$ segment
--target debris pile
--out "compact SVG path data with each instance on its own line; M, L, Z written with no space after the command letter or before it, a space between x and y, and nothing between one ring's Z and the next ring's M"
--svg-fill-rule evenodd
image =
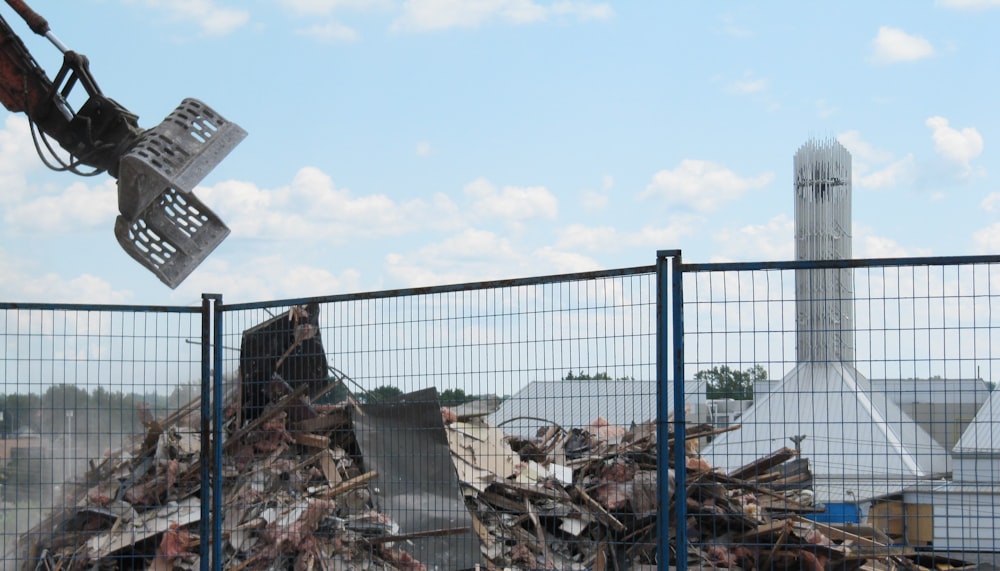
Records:
M818 510L801 491L808 485L808 471L786 469L801 458L795 450L783 449L729 474L719 473L698 456L698 442L723 431L704 424L686 428L687 546L677 547L675 530L673 452L663 506L658 502L657 431L654 421L620 428L598 418L587 428L549 427L532 439L510 437L484 420L485 412L441 408L433 388L386 402L362 403L351 397L335 405L314 404L328 386L315 382L316 351L323 349L317 330L301 327L313 318L304 307L279 318L296 336L272 321L245 334L241 364L269 359L272 368L255 368L250 404L237 390L227 397L222 448L222 504L221 568L229 570L457 570L461 569L652 570L660 560L676 566L679 556L692 568L763 569L918 569L936 567L908 547L889 546L890 540L869 527L827 525L807 518ZM21 569L196 569L204 532L201 500L209 486L201 480L201 434L197 400L168 418L146 420L146 433L127 450L120 450L94 465L66 508L18 539L18 555L5 555ZM669 524L669 553L657 553L657 531L660 513ZM256 334L283 337L274 343L252 338Z

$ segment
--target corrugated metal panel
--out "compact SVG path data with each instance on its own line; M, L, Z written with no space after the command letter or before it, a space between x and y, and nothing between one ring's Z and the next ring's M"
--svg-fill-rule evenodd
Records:
M502 403L500 408L487 419L494 425L501 425L505 432L527 437L535 436L538 429L556 424L566 429L586 427L598 417L602 417L611 424L628 427L632 424L656 419L656 382L632 380L562 380L545 382L536 380ZM700 395L696 394L697 381L689 381L689 406L704 402L704 386ZM672 391L668 389L668 399L673 407Z
M1000 391L994 390L987 401L979 410L975 418L960 438L953 449L954 454L987 453L1000 455ZM998 474L994 473L992 477L996 479Z
M1000 513L1000 483L985 482L979 483L966 483L950 482L916 486L904 491L904 503L929 504L933 506L935 550L942 552L949 551L961 552L1000 551L1000 521L995 514Z
M972 455L963 453L955 456L959 459L954 471L955 480L959 482L983 482L987 483L996 481L1000 476L1000 456L976 454Z
M931 403L968 404L982 405L989 397L990 393L983 379L871 379L872 391L883 391L890 395L898 404L911 403Z

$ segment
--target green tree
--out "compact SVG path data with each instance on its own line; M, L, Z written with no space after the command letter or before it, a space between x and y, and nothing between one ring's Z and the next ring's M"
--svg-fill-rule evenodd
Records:
M441 405L451 407L460 405L476 399L475 396L466 394L463 389L448 389L441 392L439 396L439 401Z
M767 371L760 365L756 365L743 371L733 369L728 366L724 365L701 371L695 375L695 379L706 383L706 398L711 399L731 398L737 400L753 400L753 389L755 382L767 380Z
M582 370L575 376L571 369L562 380L612 380L607 372L601 372L591 375L583 372Z
M372 403L379 402L397 397L402 395L403 391L397 387L384 385L375 388L368 392L364 398L365 402Z

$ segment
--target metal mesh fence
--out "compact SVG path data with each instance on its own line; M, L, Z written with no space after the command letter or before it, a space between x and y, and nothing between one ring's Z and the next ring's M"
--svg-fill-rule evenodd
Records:
M281 304L224 307L225 376L242 381L231 387L226 416L221 561L223 568L309 568L464 569L483 568L558 569L611 568L655 563L657 502L655 470L656 370L656 281L652 266L583 275L294 301Z
M120 568L130 567L135 559L148 563L161 551L159 537L141 535L152 517L170 512L173 523L198 523L197 478L192 485L175 476L197 463L200 441L195 426L180 424L171 428L172 449L157 437L163 432L162 424L199 393L202 378L201 319L197 308L145 308L4 304L0 306L3 394L0 403L0 479L4 569L84 568L99 557Z
M1000 284L996 257L960 259L744 264L694 264L684 267L683 377L705 383L704 401L688 403L706 410L714 430L687 459L687 532L691 545L687 565L777 569L804 568L949 568L994 561L1000 550L997 489L1000 404L994 391L1000 352ZM814 280L831 283L822 272L848 272L841 291L810 287Z
M520 280L226 306L220 296L207 296L203 309L2 304L3 359L2 456L4 567L14 569L126 568L185 569L648 569L654 567L943 569L994 561L997 551L997 404L994 397L998 257L740 264L680 264ZM670 430L684 429L685 445L668 452Z

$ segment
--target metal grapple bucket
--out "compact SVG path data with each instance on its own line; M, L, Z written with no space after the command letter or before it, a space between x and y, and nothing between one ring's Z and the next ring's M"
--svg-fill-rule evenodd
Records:
M195 99L185 99L161 124L145 132L139 140L123 157L119 165L118 182L119 214L115 226L115 237L126 252L171 288L177 287L229 234L229 228L193 194L193 189L247 134L241 127L224 119L205 104Z

